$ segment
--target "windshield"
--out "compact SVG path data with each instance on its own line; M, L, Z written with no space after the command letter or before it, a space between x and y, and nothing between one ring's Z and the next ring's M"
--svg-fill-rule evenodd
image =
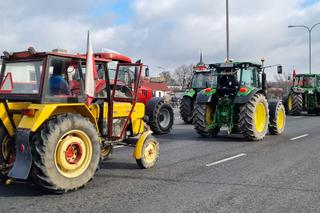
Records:
M314 87L315 85L315 78L313 77L300 76L296 76L294 80L294 86L309 87Z
M303 77L303 86L306 87L314 87L315 81L316 80L312 77Z
M0 90L0 93L21 94L38 94L39 92L40 83L42 72L42 67L43 61L31 61L25 62L6 63L4 72L3 79Z
M217 76L213 76L212 72L196 72L193 77L192 82L192 88L200 89L210 87L212 87L217 84Z

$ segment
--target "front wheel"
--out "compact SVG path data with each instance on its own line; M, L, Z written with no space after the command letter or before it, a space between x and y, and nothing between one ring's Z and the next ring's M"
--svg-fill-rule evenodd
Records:
M136 159L136 161L138 165L141 169L145 169L153 167L157 161L158 157L159 157L160 147L159 143L156 140L152 135L149 135L145 140L143 144L142 150L141 157L140 159Z
M62 193L80 188L89 182L93 177L97 169L100 158L100 142L98 134L93 124L88 119L77 114L65 114L56 116L46 122L42 127L32 138L33 150L33 161L32 174L38 184L42 187L54 193Z
M193 122L193 113L194 103L191 97L187 96L183 96L180 103L180 115L182 119L185 123L190 124Z
M280 102L271 102L269 105L270 114L269 125L269 130L270 134L275 135L279 135L283 133L284 132L286 120L285 109L284 105Z
M268 103L265 96L263 94L257 93L250 99L247 103L240 107L240 129L244 137L254 141L263 139L268 131L269 111L268 107Z

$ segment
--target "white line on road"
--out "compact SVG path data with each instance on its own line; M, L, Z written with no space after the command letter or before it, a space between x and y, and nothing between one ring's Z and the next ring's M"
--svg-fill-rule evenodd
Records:
M302 116L296 116L298 117L294 117L294 119L298 119L304 117Z
M301 138L306 137L309 135L307 134L303 134L305 135L301 135L290 139L291 141L296 140Z
M116 145L115 144L114 149L124 147L124 145Z
M236 158L243 157L241 156L245 156L248 154L245 153L244 153L231 157L217 161L212 163L206 164L207 168L208 167L222 163L227 161L232 160Z

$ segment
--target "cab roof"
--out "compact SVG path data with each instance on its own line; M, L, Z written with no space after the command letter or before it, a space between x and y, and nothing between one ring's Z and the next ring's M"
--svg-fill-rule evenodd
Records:
M3 59L10 60L16 60L33 59L42 58L50 55L53 56L58 56L66 58L69 58L82 59L86 60L86 55L84 54L73 54L58 52L35 52L27 51L23 51L21 52L14 52L8 55L4 55L0 57ZM95 60L99 62L108 62L112 61L111 59L98 57L95 54Z
M254 66L260 68L262 67L262 65L254 62L233 62L229 63L218 63L210 64L210 66L217 68L228 68L241 67L245 65L252 66Z

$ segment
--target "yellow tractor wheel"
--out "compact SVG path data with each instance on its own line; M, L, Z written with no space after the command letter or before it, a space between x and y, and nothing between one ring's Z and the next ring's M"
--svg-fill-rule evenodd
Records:
M208 126L213 124L214 121L212 115L213 115L215 106L211 104L196 104L194 110L194 116L193 114L194 121L194 125L197 132L197 133L203 137L213 137L217 135L220 130L220 128L218 127L209 129Z
M101 149L100 156L101 160L107 159L112 152L113 150L113 145L111 144L106 145L105 147L101 147Z
M287 102L288 106L288 111L291 112L293 107L292 95L289 95L288 98Z
M251 98L249 102L242 106L241 105L240 112L240 130L244 136L250 140L254 141L263 139L268 131L269 115L268 103L265 96L263 94L257 93Z
M150 168L154 166L159 156L160 149L160 145L152 135L150 135L145 139L141 152L141 158L136 160L137 163L140 168L145 169Z
M15 152L15 147L12 140L10 140L10 138L4 126L1 122L0 125L0 165L4 163L10 163L10 158L12 159Z
M43 126L32 138L32 144L34 144L33 155L34 167L33 165L32 173L39 185L55 193L61 193L77 189L83 186L92 179L98 167L100 156L100 142L98 134L93 124L88 119L77 114L66 114L62 115L56 116L46 122Z
M271 135L279 135L283 133L285 128L286 120L285 108L283 104L280 102L276 102L274 103L270 103L269 107L270 109L269 131Z

